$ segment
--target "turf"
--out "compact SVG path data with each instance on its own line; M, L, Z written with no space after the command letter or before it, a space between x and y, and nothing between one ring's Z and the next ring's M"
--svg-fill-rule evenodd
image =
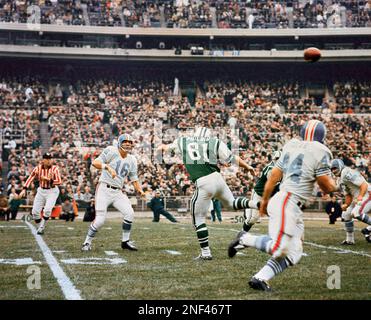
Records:
M93 251L81 253L80 249L88 228L88 223L78 221L67 223L63 221L50 221L44 239L65 272L80 292L83 299L113 299L146 300L177 299L191 300L206 299L212 300L294 299L371 299L371 248L360 233L361 223L356 223L356 244L348 249L365 255L342 251L343 247L339 244L344 238L344 233L341 223L330 225L323 221L306 221L305 241L325 246L321 248L306 244L304 246L305 255L297 266L290 268L270 282L274 291L269 294L252 290L247 286L247 282L265 263L269 256L254 249L247 249L233 259L227 258L227 247L240 228L240 224L228 222L208 224L214 261L193 261L199 252L196 236L189 220L174 225L165 221L153 223L149 219L141 218L133 223L132 237L139 249L138 253L121 250L121 222L117 220L108 220L93 242ZM41 271L41 290L31 290L27 289L27 265L18 266L9 264L0 264L0 299L64 299L63 294L43 256L29 228L21 221L15 222L0 222L0 259L31 258L42 263L38 265ZM91 257L105 259L124 258L128 263L95 265L66 264L62 260ZM328 277L327 268L333 265L339 266L341 274L341 288L331 290L326 287ZM252 233L266 233L268 224L264 221L253 228ZM116 251L118 256L108 256L105 251ZM170 254L164 250L172 250L182 253L178 255Z

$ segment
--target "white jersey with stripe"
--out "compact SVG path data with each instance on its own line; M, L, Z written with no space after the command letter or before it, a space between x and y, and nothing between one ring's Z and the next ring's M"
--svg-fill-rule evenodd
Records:
M275 166L283 171L283 178L280 186L280 190L292 193L302 199L307 200L312 196L315 182L317 177L325 175L331 175L330 164L332 157L331 151L324 145L316 141L303 141L296 139L292 139L284 145L280 159L276 162Z
M124 158L122 158L117 147L109 146L103 150L97 159L103 163L108 165L116 171L117 176L113 179L107 170L102 170L102 172L99 181L121 189L122 189L124 185L127 177L132 181L138 181L137 168L137 159L133 155L129 154Z
M342 171L340 177L340 183L345 189L346 194L350 195L354 198L358 197L358 196L360 192L360 187L364 182L368 183L367 182L360 172L354 169L348 168L350 167L345 167ZM371 187L369 184L368 186L368 190L370 193L371 189Z

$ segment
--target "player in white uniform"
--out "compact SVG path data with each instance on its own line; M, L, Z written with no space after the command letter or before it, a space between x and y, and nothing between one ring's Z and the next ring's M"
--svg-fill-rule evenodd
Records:
M345 224L346 234L346 239L341 244L348 245L354 245L354 225L353 218L354 218L367 224L369 226L361 231L365 235L366 241L371 242L370 236L371 230L371 218L367 215L371 210L371 187L360 173L359 171L346 167L341 159L334 159L331 164L331 170L336 176L340 176L340 186L343 186L345 190L345 202L342 206L343 213L342 216Z
M301 129L300 134L304 141L292 138L283 148L281 157L276 163L268 180L265 185L260 210L261 215L269 213L269 235L256 236L242 230L229 247L228 253L231 258L240 250L246 247L254 247L272 256L267 263L249 282L250 287L258 290L271 291L268 281L288 267L297 264L301 258L303 250L302 241L304 230L302 206L312 196L315 181L326 194L336 190L336 185L331 176L330 165L332 157L332 153L323 143L326 133L326 129L323 123L317 120L309 120ZM281 178L280 191L270 199L271 194Z
M103 170L96 188L95 199L96 218L90 225L86 239L82 247L83 252L91 250L91 244L94 237L100 227L104 224L108 206L112 204L115 208L123 214L123 230L121 248L136 251L138 250L130 239L130 232L134 216L134 212L129 199L122 191L123 186L127 177L132 182L135 189L143 198L145 195L138 180L137 171L137 160L131 153L133 146L133 140L131 136L127 134L121 134L118 140L118 147L110 146L104 149L98 158L93 161L92 165L99 170Z

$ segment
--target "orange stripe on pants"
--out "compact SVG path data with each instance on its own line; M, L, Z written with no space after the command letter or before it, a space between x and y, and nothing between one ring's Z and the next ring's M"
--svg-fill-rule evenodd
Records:
M272 254L279 248L282 238L284 232L285 218L285 208L287 204L289 198L291 194L291 193L288 192L287 195L284 200L282 208L281 225L279 234L276 242L272 250Z
M361 206L360 211L359 209L359 214L361 215L363 210L368 202L371 200L371 192L369 192L369 196L368 199L365 200Z

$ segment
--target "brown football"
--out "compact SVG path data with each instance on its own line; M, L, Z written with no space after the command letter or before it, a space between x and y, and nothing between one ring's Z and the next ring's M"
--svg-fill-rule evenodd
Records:
M304 59L305 61L314 62L318 61L321 57L321 52L318 48L312 47L311 47L304 50Z

